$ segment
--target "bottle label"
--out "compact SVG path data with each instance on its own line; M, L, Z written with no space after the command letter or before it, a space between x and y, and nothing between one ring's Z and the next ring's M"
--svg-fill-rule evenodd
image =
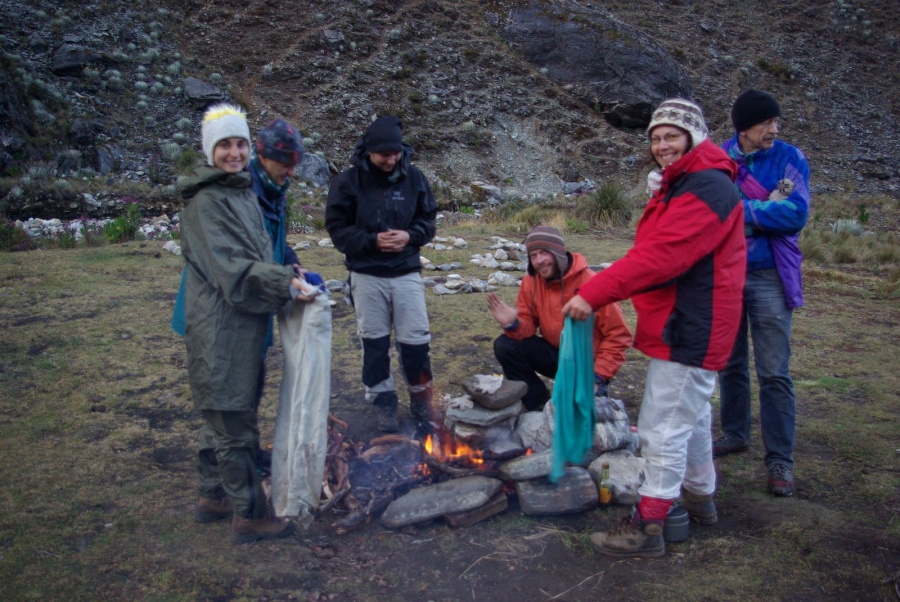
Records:
M610 488L606 487L601 487L599 490L599 500L601 504L607 504L611 502L611 497L612 497Z

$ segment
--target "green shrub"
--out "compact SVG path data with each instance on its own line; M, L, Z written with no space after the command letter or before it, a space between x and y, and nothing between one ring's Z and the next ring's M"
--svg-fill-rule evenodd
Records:
M864 232L862 225L856 219L837 219L832 225L832 233L836 235L843 233L855 236L861 236Z
M590 195L581 196L576 203L576 216L592 225L626 226L632 218L632 209L630 204L623 195L619 187L613 184L606 184L598 191Z
M583 234L589 230L589 224L581 220L577 219L568 218L565 220L566 226L566 232L576 234Z
M134 239L136 233L140 227L140 215L139 201L131 197L126 197L119 201L126 205L123 214L111 221L103 225L103 236L111 243L116 243L123 242Z
M203 154L194 150L185 150L177 160L177 167L179 174L186 175L190 174L198 163L206 160Z
M805 262L822 262L826 260L827 255L826 250L826 246L818 231L811 229L804 229L801 234L799 240L799 246Z
M886 244L881 246L874 252L874 256L877 262L881 265L900 264L900 247L890 244Z
M181 145L176 142L165 142L160 145L160 151L163 159L169 162L175 162L182 156L183 152Z
M832 249L831 258L833 263L840 264L849 264L858 262L861 254L859 244L856 240L850 239L842 241Z
M23 230L16 227L14 223L8 222L3 219L0 223L0 251L18 251L29 250L35 248L35 244L32 238Z

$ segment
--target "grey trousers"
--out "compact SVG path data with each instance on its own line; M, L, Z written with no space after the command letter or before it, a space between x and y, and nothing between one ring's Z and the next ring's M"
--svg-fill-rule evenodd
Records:
M351 272L351 287L357 321L357 332L363 346L363 383L366 389L366 399L371 402L381 393L395 392L395 383L390 368L390 336L393 329L400 354L401 364L411 394L427 392L430 398L432 379L429 354L431 338L424 294L425 286L420 274L416 272L393 278L380 277Z

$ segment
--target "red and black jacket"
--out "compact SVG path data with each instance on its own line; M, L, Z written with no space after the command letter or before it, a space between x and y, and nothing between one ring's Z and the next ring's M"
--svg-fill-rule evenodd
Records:
M635 347L650 357L711 370L724 369L739 327L746 267L746 253L743 210L740 197L733 183L737 170L735 163L719 148L707 140L700 144L664 170L661 188L652 196L637 227L634 245L624 257L583 285L577 293L595 308L632 297L637 316Z

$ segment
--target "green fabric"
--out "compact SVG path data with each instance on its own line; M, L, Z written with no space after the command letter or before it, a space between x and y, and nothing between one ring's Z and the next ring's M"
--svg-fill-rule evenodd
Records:
M204 423L200 430L199 450L196 467L199 496L217 500L227 493L231 501L236 515L250 519L266 517L266 500L256 468L256 450L260 441L256 411L226 412L205 409L202 413Z
M185 280L185 341L187 352L189 378L195 406L201 410L244 411L254 407L259 369L270 314L290 300L291 267L274 264L272 244L263 223L264 218L255 194L250 189L251 179L249 173L231 174L207 166L199 168L184 184L185 207L181 213L181 235L182 253L187 265Z
M594 423L594 402L593 387L594 383L593 360L593 314L590 319L581 321L566 317L560 343L557 373L555 378L552 399L554 407L554 428L552 444L552 459L550 481L555 483L565 472L566 462L581 463L587 450L592 446Z

